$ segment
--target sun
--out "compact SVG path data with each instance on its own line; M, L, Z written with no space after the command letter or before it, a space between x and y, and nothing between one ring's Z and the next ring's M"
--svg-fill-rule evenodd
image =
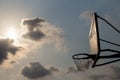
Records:
M13 44L15 45L19 45L19 42L18 37L19 39L18 30L14 27L13 26L11 27L7 30L6 37L14 40Z
M16 30L12 28L13 29L11 29L7 32L6 36L11 39L17 40L18 36L17 31Z
M16 39L17 38L17 34L12 30L7 33L7 37L11 38L12 39Z

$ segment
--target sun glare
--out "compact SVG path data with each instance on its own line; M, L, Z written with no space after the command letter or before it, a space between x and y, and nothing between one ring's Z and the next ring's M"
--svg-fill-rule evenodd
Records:
M15 29L12 29L7 32L7 37L15 40L18 38L18 35Z
M7 30L6 37L14 40L14 43L12 44L17 45L18 45L19 41L18 40L18 34L17 30L12 27L13 28L8 29L10 30L8 32Z

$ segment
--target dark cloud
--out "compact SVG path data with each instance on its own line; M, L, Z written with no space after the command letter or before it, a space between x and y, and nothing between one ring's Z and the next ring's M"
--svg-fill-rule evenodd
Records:
M44 67L38 62L33 62L29 63L29 65L23 68L22 72L22 76L23 75L28 78L34 79L42 77L44 77L51 74L50 70L49 70Z
M33 31L35 27L42 27L41 23L44 22L45 22L45 20L40 18L35 18L31 19L28 19L24 20L22 24L26 26L27 26L27 27L29 31Z
M22 75L30 79L35 79L44 77L49 76L53 73L51 72L57 72L60 70L54 67L49 68L51 69L47 69L38 62L30 62L32 63L28 63L30 64L23 68L23 69L21 73L22 73Z
M6 39L4 39L0 38L0 63L1 65L4 61L4 60L8 59L8 53L13 54L11 55L15 55L17 51L18 51L22 48L21 47L17 47L13 45L14 40L13 42L13 40L8 38Z
M24 39L28 39L28 40L43 44L49 43L50 44L54 44L57 49L64 51L67 51L71 48L66 47L65 43L63 42L65 41L64 38L63 33L63 29L54 25L43 19L39 18L33 18L28 19L24 19L22 22L23 32L22 36Z
M22 24L23 26L26 30L25 29L26 33L22 35L24 38L35 41L39 41L44 38L47 37L47 39L51 39L51 38L55 39L59 39L63 38L63 35L61 33L62 31L63 30L51 24L45 20L40 18L35 18L31 19L23 20Z
M32 31L30 32L29 32L23 35L24 38L27 38L35 41L39 41L41 39L46 35L40 31Z
M27 27L27 32L24 34L23 35L24 38L30 39L36 41L40 40L46 35L41 31L40 27L44 26L41 24L46 21L45 20L38 18L32 18L34 19L30 19L24 20L22 24L23 24L23 26Z

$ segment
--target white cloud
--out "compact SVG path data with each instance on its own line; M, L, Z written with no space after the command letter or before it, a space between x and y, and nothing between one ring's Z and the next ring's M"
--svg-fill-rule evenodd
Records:
M80 14L80 16L81 18L86 19L91 19L92 18L93 12L91 11L86 11Z
M59 50L63 51L67 51L70 49L65 45L65 41L63 33L63 29L52 24L45 20L41 18L32 18L28 19L23 19L22 22L22 27L24 30L22 36L24 39L25 41L26 39L35 45L35 47L36 47L35 43L36 44L39 46L41 46L45 44L54 44L55 47Z

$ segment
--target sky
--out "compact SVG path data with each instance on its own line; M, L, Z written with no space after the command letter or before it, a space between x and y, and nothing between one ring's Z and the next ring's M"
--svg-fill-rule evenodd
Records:
M120 1L118 0L92 0L93 1L87 0L0 0L0 79L3 80L74 80L102 80L100 79L107 80L116 80L120 79L120 62L113 63L111 64L93 68L85 71L77 71L76 67L72 58L72 55L80 53L90 53L89 38L89 34L91 19L91 12L97 12L97 14L107 20L119 30L120 20ZM99 19L98 21L100 38L120 44L119 40L120 40L119 34L103 21ZM101 42L101 48L108 48L118 50L120 50L120 48L103 42ZM109 55L114 53L105 52L105 54ZM99 62L104 62L108 60L99 61Z

